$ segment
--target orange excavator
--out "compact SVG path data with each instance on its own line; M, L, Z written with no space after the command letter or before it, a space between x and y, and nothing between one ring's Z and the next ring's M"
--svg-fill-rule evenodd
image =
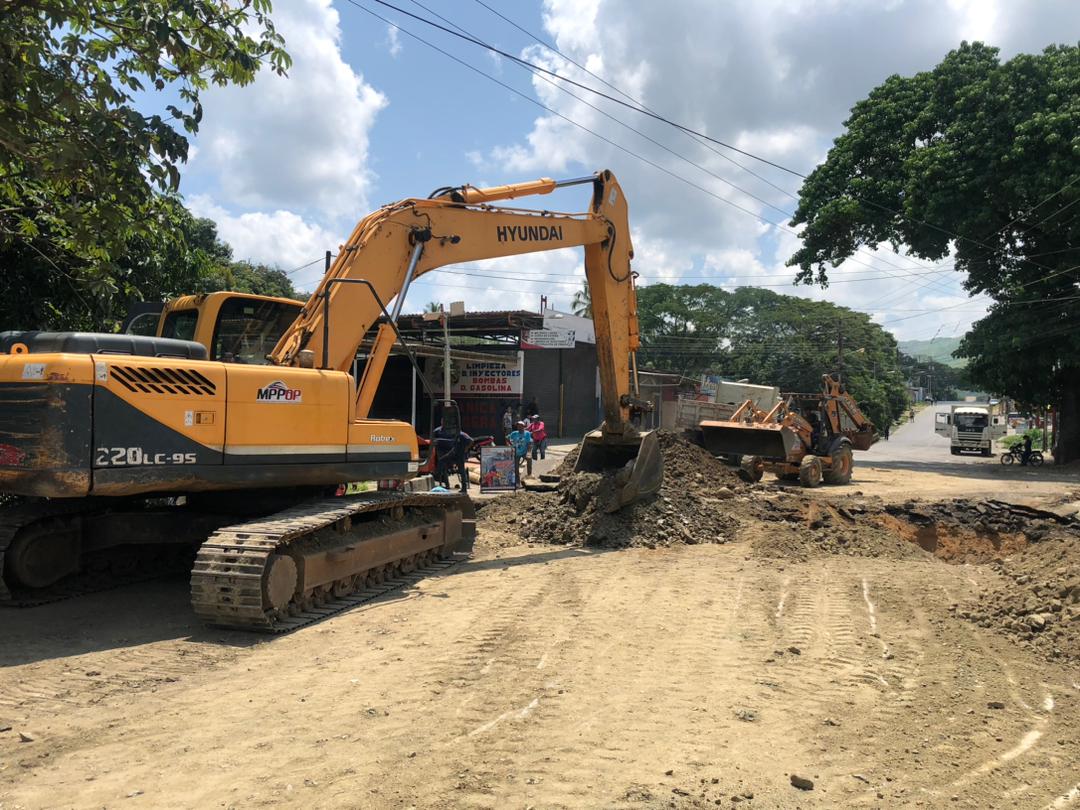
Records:
M0 332L0 497L0 603L30 605L151 573L195 555L190 582L195 613L214 625L271 631L290 629L348 604L352 593L472 545L474 508L464 495L411 491L420 461L416 432L406 421L370 418L371 406L397 335L396 321L412 281L429 271L450 264L582 245L593 309L604 421L583 443L580 468L613 471L621 505L659 489L663 466L655 435L637 430L635 419L649 405L639 399L634 358L639 342L627 201L613 174L607 171L563 182L546 179L494 188L452 187L382 207L359 222L307 303L230 293L182 297L165 308L152 335L25 332ZM584 213L559 213L494 205L576 184L592 189L592 204ZM345 484L381 481L379 492L337 497ZM358 379L350 373L362 341L375 331Z

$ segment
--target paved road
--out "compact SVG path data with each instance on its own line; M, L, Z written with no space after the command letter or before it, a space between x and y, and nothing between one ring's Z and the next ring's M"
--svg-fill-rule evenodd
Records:
M1080 471L1073 467L1057 467L1049 465L1038 468L1001 465L999 458L1001 447L995 446L995 455L988 457L973 455L952 456L948 439L934 433L934 413L945 410L953 403L943 402L919 411L914 423L905 423L891 433L890 441L878 441L870 450L856 455L856 479L861 485L870 483L889 494L907 490L915 497L930 493L938 496L947 490L952 496L979 494L984 496L1003 497L1031 496L1053 492L1063 484L1080 486Z
M949 439L934 433L935 413L948 411L952 402L939 402L918 412L914 423L905 423L892 432L888 441L878 441L865 455L866 463L874 464L892 462L906 462L917 461L937 465L999 464L997 457L986 458L975 454L951 456Z

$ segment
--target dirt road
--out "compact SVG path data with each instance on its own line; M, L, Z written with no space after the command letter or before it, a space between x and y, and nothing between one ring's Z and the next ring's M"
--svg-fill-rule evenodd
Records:
M255 642L240 634L202 631L188 617L183 583L155 583L28 611L4 611L0 664L0 748L1 807L243 807L272 805L334 807L837 807L1080 807L1080 679L1075 672L1038 660L1001 637L954 617L949 608L997 575L986 567L905 560L830 557L801 563L753 558L747 541L720 545L600 552L536 547L491 551L401 593L282 638ZM791 774L814 781L812 791L792 787Z

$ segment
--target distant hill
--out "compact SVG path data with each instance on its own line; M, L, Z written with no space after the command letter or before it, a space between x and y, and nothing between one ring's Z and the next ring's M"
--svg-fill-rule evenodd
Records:
M937 338L930 340L905 340L898 341L899 350L907 355L917 358L928 358L946 365L958 368L966 367L966 360L952 357L952 352L959 346L961 338L950 337L948 338Z

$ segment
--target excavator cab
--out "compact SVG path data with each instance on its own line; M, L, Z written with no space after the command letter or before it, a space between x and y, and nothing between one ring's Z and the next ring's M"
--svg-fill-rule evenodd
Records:
M303 303L291 299L236 292L214 292L208 294L184 296L167 302L141 302L133 305L121 326L121 333L194 341L206 347L209 360L265 366L268 362L267 356L303 308Z

